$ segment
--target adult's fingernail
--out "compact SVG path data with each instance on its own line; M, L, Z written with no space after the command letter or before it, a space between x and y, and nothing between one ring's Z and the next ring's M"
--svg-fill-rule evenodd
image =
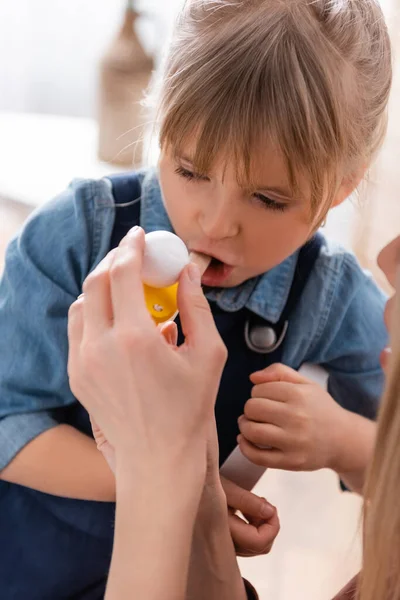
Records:
M274 512L274 508L264 499L264 501L261 508L261 515L262 517L267 519L272 517Z
M129 245L130 240L132 240L137 234L139 227L137 226L133 226L128 232L121 240L119 244L119 247L124 247L128 245Z
M201 277L199 267L194 263L190 263L188 266L187 273L189 278L192 283L196 285L200 285L201 283Z
M127 235L127 237L131 238L136 236L139 230L139 226L133 226L129 231Z

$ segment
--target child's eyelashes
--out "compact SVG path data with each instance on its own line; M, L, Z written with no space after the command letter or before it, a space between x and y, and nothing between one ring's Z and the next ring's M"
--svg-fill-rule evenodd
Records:
M270 209L275 211L279 211L283 212L284 211L288 208L288 204L286 203L276 201L262 194L256 193L255 192L254 197L258 200L266 207Z
M195 173L181 166L179 166L175 169L175 173L188 180L193 181L207 181L208 177Z
M262 194L254 193L253 197L266 208L270 210L283 212L288 208L288 204L286 203L276 201ZM176 174L189 181L195 182L204 181L209 181L209 178L205 175L201 175L190 170L180 165L174 170Z

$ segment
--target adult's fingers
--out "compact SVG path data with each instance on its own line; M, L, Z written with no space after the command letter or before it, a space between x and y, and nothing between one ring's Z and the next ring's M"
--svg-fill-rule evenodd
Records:
M133 227L119 246L110 269L111 293L115 327L119 328L128 335L134 331L140 330L144 335L154 334L155 328L145 304L143 286L141 275L144 247L144 232L141 228Z
M193 352L199 357L204 358L221 371L226 359L226 349L217 330L210 308L201 288L201 280L199 267L191 262L184 270L181 275L178 291L178 305L180 312L182 330L185 337L185 348Z
M308 383L309 381L293 369L285 365L278 363L276 363L260 371L254 373L249 377L253 384L260 384L270 382L282 381L293 383Z
M84 325L85 335L91 336L108 327L113 323L113 310L111 297L110 280L110 269L113 263L117 250L113 249L88 276L83 283L84 301L83 307L84 311Z

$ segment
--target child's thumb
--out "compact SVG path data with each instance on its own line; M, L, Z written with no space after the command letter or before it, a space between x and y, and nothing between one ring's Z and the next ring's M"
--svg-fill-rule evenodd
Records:
M274 507L263 498L249 491L244 489L227 479L221 477L221 481L225 494L226 494L228 506L235 510L238 510L247 517L252 517L252 519L267 519L272 517L275 511Z
M250 377L251 382L256 385L265 383L276 382L283 382L299 384L304 383L308 383L309 381L293 369L285 365L278 363L276 363L260 371L253 373Z

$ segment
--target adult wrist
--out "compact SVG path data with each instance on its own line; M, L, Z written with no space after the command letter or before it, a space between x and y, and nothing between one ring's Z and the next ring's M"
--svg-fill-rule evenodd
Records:
M204 486L205 472L205 460L203 466L199 460L194 463L190 461L183 461L180 465L164 462L158 463L147 461L140 463L125 457L117 458L116 467L116 494L118 499L140 494L142 498L146 497L151 504L153 498L157 498L157 502L163 501L173 503L175 507L179 505L183 508L195 505L197 510L201 494Z

